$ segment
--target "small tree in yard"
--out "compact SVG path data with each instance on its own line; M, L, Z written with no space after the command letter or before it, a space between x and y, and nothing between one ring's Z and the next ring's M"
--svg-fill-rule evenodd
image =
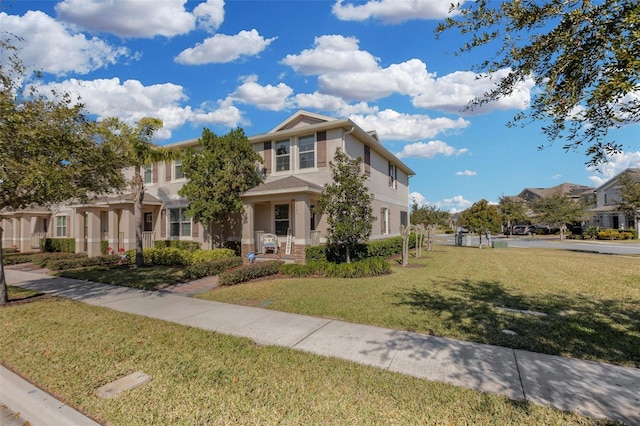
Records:
M634 228L638 229L636 225L640 216L640 173L630 170L620 174L618 179L619 187L620 200L616 200L619 205L619 209L633 219L634 223Z
M321 214L327 213L328 232L327 238L330 244L344 247L346 254L346 262L351 263L351 253L356 245L367 240L371 234L372 226L375 219L371 205L375 195L369 193L365 183L367 176L363 173L360 158L352 159L337 148L334 160L330 164L333 179L333 183L325 184L324 188L315 211Z
M433 240L434 234L438 227L448 226L450 219L450 214L447 212L439 209L434 206L426 206L418 207L417 202L412 205L411 217L411 223L415 225L422 224L424 228L423 230L427 238L427 250L430 251L433 249ZM418 245L417 240L415 245Z
M100 133L103 139L116 146L121 158L127 167L133 167L135 173L129 182L134 200L134 216L136 235L136 246L135 267L143 266L143 226L142 207L145 194L145 187L142 168L157 161L166 161L178 158L178 151L166 149L153 144L152 139L155 132L163 126L162 120L154 118L142 118L135 125L131 126L117 118L109 118L99 123Z
M527 222L529 220L525 211L525 204L523 201L519 201L513 197L504 196L499 198L499 210L502 217L503 224L509 229L508 235L511 235L511 229L514 224Z
M189 206L186 213L210 232L216 222L220 227L219 245L223 245L228 230L234 226L234 221L243 208L243 202L239 195L262 182L262 178L256 167L256 162L262 162L260 155L253 150L243 130L239 128L230 131L227 135L219 136L205 128L199 141L201 149L188 149L183 155L183 172L188 181L178 193L189 200ZM210 237L211 248L214 248L214 238Z
M96 142L95 123L85 117L82 105L75 103L72 96L68 93L56 94L50 98L31 88L26 92L19 82L23 81L25 69L14 53L14 47L6 40L0 42L0 56L9 57L7 62L0 62L0 211L10 211L32 206L47 206L69 201L85 203L95 196L126 185L121 170L123 163L113 146L107 142ZM8 299L2 252L2 230L0 226L0 304L8 303Z
M468 209L461 213L458 222L459 225L465 227L470 231L479 235L480 241L479 246L482 247L482 234L490 232L496 233L500 230L501 224L501 218L498 210L498 206L494 205L490 205L485 199L475 203Z
M572 223L579 222L585 219L586 212L586 208L583 203L570 199L567 195L560 192L557 192L549 196L539 199L533 203L533 211L537 214L536 219L537 222L556 227L560 230L560 239L564 239L564 234L567 229L566 223Z

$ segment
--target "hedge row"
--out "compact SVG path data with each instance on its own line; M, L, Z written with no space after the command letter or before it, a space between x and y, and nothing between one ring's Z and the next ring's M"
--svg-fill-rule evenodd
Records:
M120 260L120 256L114 255L109 255L105 256L102 256L82 258L67 258L55 260L51 260L46 263L47 268L51 270L62 270L93 266L110 266L115 264Z
M398 236L381 240L374 240L355 245L352 249L351 253L351 260L356 261L372 257L387 258L391 256L402 252L402 237ZM346 261L346 252L343 246L330 245L322 246L307 247L305 250L306 262L322 262L341 263ZM415 235L412 234L409 238L409 248L415 248Z
M87 258L87 254L83 253L73 253L55 252L50 253L43 253L35 254L31 256L31 260L33 264L39 267L48 267L48 263L53 260L72 259L76 259Z
M188 266L204 262L208 262L235 257L235 252L230 249L199 250L195 251L191 251L175 248L177 247L166 247L164 248L149 248L143 249L143 264L148 265L181 266ZM125 252L129 263L135 263L136 249Z
M192 241L170 240L155 240L154 243L154 248L158 249L167 248L174 248L193 252L194 251L201 250L201 246L200 243Z
M598 239L605 240L621 240L634 239L635 237L634 231L630 230L606 229L598 232Z
M335 278L358 278L379 276L391 273L391 266L387 260L383 258L373 257L350 263L313 262L305 264L286 264L281 267L280 272L285 275L297 277L320 276Z
M12 265L28 263L32 262L33 254L23 254L17 253L15 254L13 253L9 255L4 253L3 260L5 265Z
M75 253L75 238L44 238L40 240L40 250L43 252L56 252Z
M195 263L186 267L185 268L183 274L184 278L189 279L198 279L206 276L217 275L230 269L240 267L243 263L243 257L232 257L228 258L206 262Z
M276 274L279 272L280 268L284 263L283 261L274 260L272 261L268 261L245 265L235 269L219 274L219 285L233 285L253 279Z

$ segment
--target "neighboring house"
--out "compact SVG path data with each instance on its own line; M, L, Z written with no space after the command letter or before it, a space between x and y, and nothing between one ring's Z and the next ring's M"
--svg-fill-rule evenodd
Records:
M241 242L243 257L251 251L262 253L262 235L276 234L279 247L278 255L304 262L304 248L326 242L326 218L315 214L313 210L324 187L332 178L329 165L338 147L354 158L361 156L369 190L375 195L372 207L378 219L373 226L371 238L376 239L399 235L399 226L408 224L409 180L415 173L382 145L376 133L365 131L348 119L336 119L300 110L269 132L250 137L249 141L263 159L264 183L242 194L246 211L230 239ZM22 252L37 248L39 240L44 236L74 238L77 252L85 252L90 256L100 255L100 241L107 241L112 250L135 248L135 227L132 195L126 194L101 198L88 205L66 205L53 209L27 209L3 214L3 247L17 246ZM152 247L155 240L183 240L200 242L203 248L208 247L209 236L204 228L184 214L189 202L177 193L186 181L180 160L155 163L146 167L143 174L146 190L143 206L143 247ZM172 148L198 147L198 138L166 146Z
M582 185L567 183L562 183L562 184L549 188L526 188L519 193L517 197L528 202L533 202L539 199L550 196L559 192L567 195L570 199L579 200L593 192L594 188Z
M619 178L622 174L629 173L640 175L640 168L628 168L600 186L595 190L596 198L596 204L595 208L591 209L592 217L590 224L605 229L626 229L633 228L637 229L640 224L640 217L636 217L630 216L618 210L618 205L621 200Z

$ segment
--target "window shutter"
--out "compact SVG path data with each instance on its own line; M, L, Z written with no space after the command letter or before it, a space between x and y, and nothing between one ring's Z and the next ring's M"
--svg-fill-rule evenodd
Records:
M198 222L193 222L193 226L192 235L193 238L198 238L199 236L199 226L200 226Z
M272 160L271 146L271 142L265 142L264 145L264 163L265 173L268 174L270 173Z
M165 181L167 182L171 181L172 173L172 165L170 160L166 160L165 163Z
M384 213L385 208L381 208L380 211L380 218L381 230L381 234L384 234L385 231L384 226L385 228Z
M160 221L160 237L162 238L166 238L167 233L167 229L166 210L164 209L161 210Z
M154 162L152 166L152 183L157 183L158 181L158 163L156 162Z
M326 167L327 163L326 148L326 143L327 135L326 131L322 131L317 133L316 138L317 144L317 166L318 168L322 167Z

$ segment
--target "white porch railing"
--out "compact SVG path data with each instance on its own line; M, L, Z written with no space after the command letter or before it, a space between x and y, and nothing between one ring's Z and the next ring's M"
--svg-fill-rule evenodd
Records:
M108 241L109 237L109 233L107 232L101 232L101 241Z
M142 236L143 248L152 248L154 245L155 236L154 238L154 232L150 231L146 231L148 232L142 232Z
M40 240L46 238L47 234L46 232L36 232L31 234L31 247L32 249L36 249L40 247Z

